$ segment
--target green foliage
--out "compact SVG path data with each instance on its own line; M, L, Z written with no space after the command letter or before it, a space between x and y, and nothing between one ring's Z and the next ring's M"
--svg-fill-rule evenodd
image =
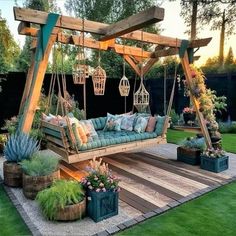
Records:
M15 116L11 118L4 121L5 122L4 125L1 129L3 130L7 130L7 132L11 135L15 133L17 129L18 123L19 122L17 117Z
M38 152L33 155L31 159L27 160L24 160L20 163L22 167L24 173L30 176L44 176L48 175L52 173L58 169L59 158L55 156L47 154L48 153Z
M219 122L219 129L220 133L232 133L236 134L236 122Z
M176 113L174 109L171 109L170 115L171 119L171 123L174 125L178 124L179 120L180 120L180 116Z
M206 148L206 146L204 138L193 137L189 137L185 139L180 142L180 145L186 148L193 149L198 149L202 151Z
M15 68L15 60L18 56L20 52L20 49L17 43L15 42L13 37L6 22L6 20L1 17L1 11L0 14L0 73L6 73L10 70L14 70Z
M84 192L83 192L81 184L76 181L68 180L58 180L53 183L51 187L40 192L38 194L36 198L41 208L44 215L50 220L54 220L57 213L58 209L62 208L63 210L66 206L76 204L80 202L84 199Z
M38 142L27 134L21 133L16 133L12 135L11 135L7 142L5 147L4 150L4 155L6 159L10 162L19 162L25 159L28 159L32 157L34 153L38 151L39 149Z

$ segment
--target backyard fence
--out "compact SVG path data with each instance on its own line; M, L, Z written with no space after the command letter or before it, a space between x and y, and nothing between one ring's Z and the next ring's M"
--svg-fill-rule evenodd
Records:
M103 116L108 112L115 114L124 113L124 104L125 98L120 96L118 87L120 79L108 78L106 84L106 90L104 96L95 96L93 92L93 86L91 76L87 81L86 87L87 95L87 118ZM23 91L26 78L26 73L11 72L6 75L0 75L0 85L1 89L0 98L0 126L3 126L4 120L18 114L19 107ZM224 112L220 115L222 120L226 120L230 114L231 120L236 120L236 74L208 74L206 82L208 87L217 91L217 95L221 96L224 95L227 97L227 106L228 104L227 112ZM150 94L150 109L152 114L157 114L164 115L164 79L148 79L145 83L146 87ZM173 109L179 114L182 112L183 108L189 104L189 98L184 96L184 91L183 84L181 81L180 88L178 83L176 84L174 101L173 104ZM70 94L74 96L79 103L81 109L83 109L83 86L73 84L73 80L71 75L66 75L67 89ZM132 111L133 95L135 79L130 79L130 93L127 99L127 111ZM173 78L167 78L166 85L166 106L168 102L172 88L173 82ZM47 94L50 82L51 74L46 74L45 76L43 88L45 93ZM137 91L140 80L137 80L136 89Z

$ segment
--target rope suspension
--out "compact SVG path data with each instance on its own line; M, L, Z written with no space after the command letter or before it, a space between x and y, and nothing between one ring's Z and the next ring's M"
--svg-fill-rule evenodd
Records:
M140 72L140 79L141 79L139 88L138 89L134 94L134 105L138 111L139 112L145 112L146 109L149 105L149 100L150 96L144 85L143 81L144 77L143 70L143 43L142 46L142 58ZM143 30L142 32L142 42L143 40Z
M84 14L83 12L82 23L82 30L81 35L79 38L79 45L82 38L82 48L80 47L76 58L76 62L73 66L72 71L73 69L72 73L74 84L85 84L86 78L90 77L89 76L89 72L88 65L86 65L86 60L84 46L84 39L85 35L84 28ZM83 6L83 10L84 12L84 8Z

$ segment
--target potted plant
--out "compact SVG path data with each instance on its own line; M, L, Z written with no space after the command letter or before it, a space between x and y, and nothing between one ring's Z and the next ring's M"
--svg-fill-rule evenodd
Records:
M177 159L178 161L182 161L188 164L195 165L201 164L200 163L200 156L203 151L205 148L205 141L203 137L198 137L191 137L187 138L180 143L181 147L180 145L177 149Z
M22 185L22 169L18 162L20 162L25 159L29 159L33 154L39 150L39 147L37 141L29 136L29 135L22 133L16 133L12 135L11 135L6 144L4 150L4 155L6 159L7 160L3 163L3 167L4 183L7 185L11 187L21 187Z
M37 152L39 153L34 154L31 159L27 160L23 160L20 164L22 168L23 172L23 192L25 196L26 197L34 200L38 192L52 185L53 180L60 178L60 174L58 166L59 160L59 158L42 152Z
M118 214L118 195L119 189L118 184L119 180L112 174L108 167L108 164L102 163L101 157L98 162L94 159L90 161L89 166L87 170L89 174L84 178L83 178L81 182L86 189L87 199L87 213L96 223L102 220Z
M196 117L196 112L192 109L194 108L186 107L183 109L183 116L185 124L188 125L189 121L191 121L193 123L195 121Z
M85 216L86 210L86 201L82 185L79 182L71 180L57 180L53 182L51 187L43 190L39 192L36 198L41 208L43 213L47 219L52 220L59 220L66 221L80 219Z
M7 141L7 137L6 134L0 134L0 153L3 153L4 148Z
M200 167L203 169L218 173L227 169L228 169L228 160L229 158L223 150L221 149L220 149L209 148L205 150L201 156L201 163Z

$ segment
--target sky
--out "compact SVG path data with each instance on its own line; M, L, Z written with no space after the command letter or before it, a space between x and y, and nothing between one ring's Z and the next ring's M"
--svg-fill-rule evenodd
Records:
M164 31L160 34L163 35L181 39L188 39L188 36L183 33L187 30L183 20L179 15L181 10L179 0L170 3L168 0L157 0L157 3L163 2L161 6L165 9L165 16L163 20L160 25ZM203 31L201 31L198 35L199 38L205 38L212 37L212 41L207 46L200 49L196 54L197 55L201 56L197 63L195 64L199 65L203 64L207 58L218 55L219 49L219 43L220 31L212 31L206 26ZM15 0L0 0L0 8L2 17L5 18L12 34L22 48L24 44L25 36L19 35L17 29L19 22L14 20L13 7L15 4ZM225 45L225 54L227 54L230 46L233 48L234 55L236 55L236 36L234 35L227 39ZM63 8L65 0L57 0L57 4L62 10L64 15L68 15ZM17 0L19 7L22 7L24 0Z

